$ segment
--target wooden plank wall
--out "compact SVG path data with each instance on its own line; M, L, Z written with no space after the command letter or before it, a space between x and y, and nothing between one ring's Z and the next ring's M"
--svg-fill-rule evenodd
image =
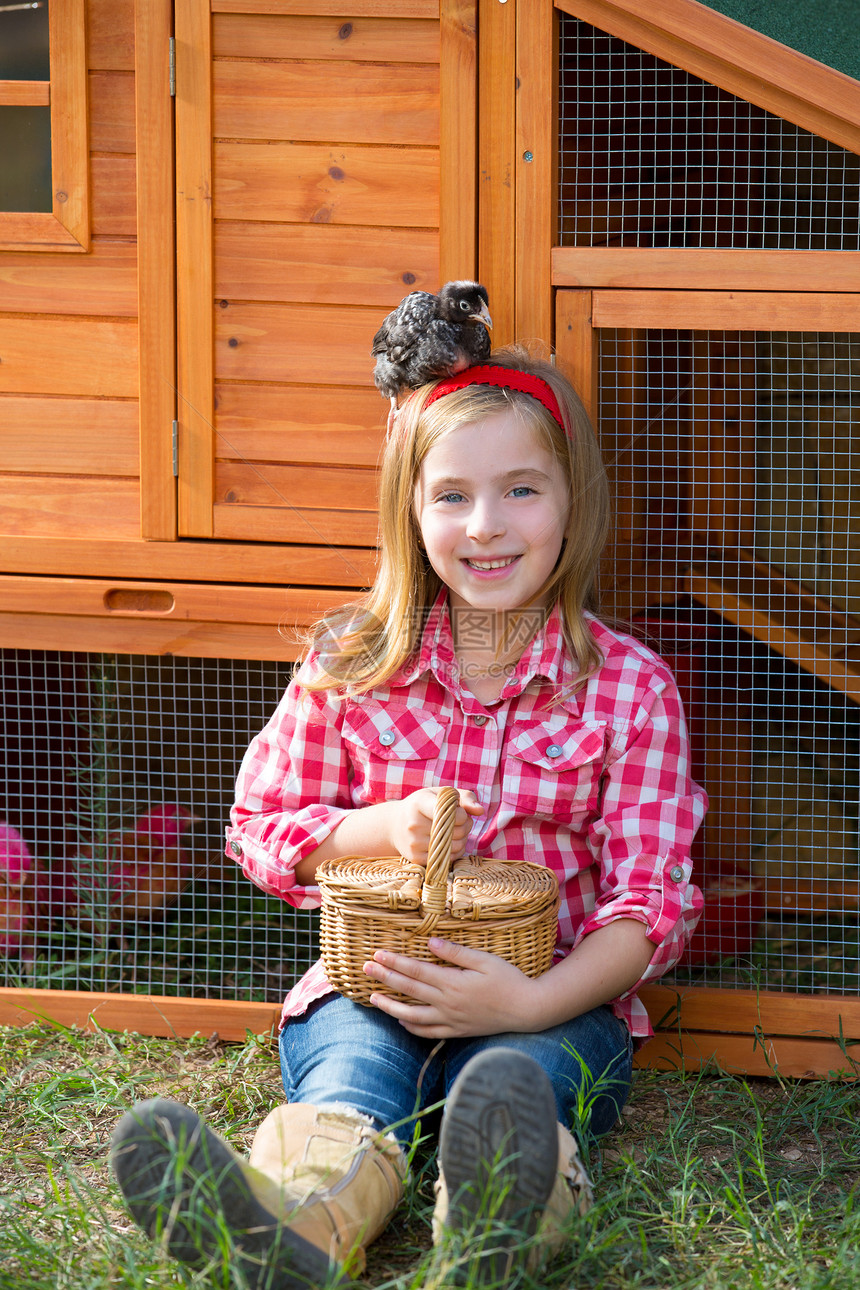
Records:
M440 28L437 3L409 1L385 5L386 16L350 18L301 14L301 5L214 0L212 24L215 448L212 536L222 539L372 546L376 539L376 467L388 407L372 386L371 339L382 318L409 290L439 288L439 88Z
M88 0L87 12L92 212L92 249L89 254L9 252L0 255L0 537L9 536L126 539L139 533L137 309L135 210L133 0Z
M242 584L307 586L306 604L294 606L296 625L316 610L318 588L368 585L375 565L375 469L387 406L371 385L370 342L382 316L410 290L474 274L476 229L475 0L352 0L347 18L328 0L186 0L176 9L177 33L193 9L205 47L200 83L212 88L194 143L217 183L211 258L201 254L179 283L208 283L197 315L215 327L214 347L194 328L187 329L188 351L205 354L210 378L201 388L207 471L188 470L187 489L206 475L203 524L176 532L171 423L184 401L174 398L173 186L166 48L171 18L170 0L86 0L90 111L88 124L93 215L91 253L1 253L0 263L0 647L112 649L134 640L139 651L269 657L286 647L276 632L282 615L241 625ZM142 594L132 601L65 595L46 605L55 578L99 579L124 591L137 578ZM183 584L223 583L209 621L199 621L200 599ZM441 180L459 196L440 216Z
M294 580L284 569L284 543L298 544L301 581L366 585L376 534L375 471L387 407L372 386L369 344L382 316L411 289L437 289L440 279L440 8L438 0L395 0L385 6L356 3L354 19L325 16L334 6L309 0L308 6L268 0L212 0L213 275L215 454L211 525L182 535L217 538L223 577L235 581L246 566L246 543L271 542L270 580ZM0 532L10 572L134 575L143 508L145 537L172 537L169 512L141 498L136 231L135 0L87 0L90 162L93 200L92 252L79 255L0 253ZM155 576L211 577L209 555L186 547L186 558L170 558L163 543L143 561ZM474 50L474 5L446 0L447 27ZM473 248L473 230L457 211L450 243ZM468 172L460 206L474 217L475 173ZM333 573L333 557L345 547L360 548L350 566ZM473 105L448 112L452 122L474 120ZM319 575L307 563L312 547L319 550ZM151 477L164 470L162 440ZM474 84L462 84L462 101L474 100ZM170 431L144 423L146 436ZM450 263L449 276L474 267ZM74 558L62 544L72 538Z

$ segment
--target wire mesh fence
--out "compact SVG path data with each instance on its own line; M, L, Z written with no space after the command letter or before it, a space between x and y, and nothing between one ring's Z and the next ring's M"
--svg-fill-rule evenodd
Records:
M560 134L559 143L560 244L575 246L709 247L860 250L860 157L569 15L561 15L559 67Z
M0 944L4 950L2 984L78 989L125 990L171 995L278 1000L317 955L312 918L257 890L224 854L224 834L238 765L251 737L264 725L289 680L289 664L135 656L111 656L1 650L4 772L0 815L5 823L0 848Z
M841 334L605 330L601 335L601 435L615 493L616 531L606 570L609 609L623 623L634 619L675 668L688 711L696 776L710 792L711 811L696 847L696 871L707 895L706 914L681 974L712 985L756 985L770 989L853 991L860 989L860 555L860 484L852 442L860 430L860 336Z
M616 530L604 577L608 613L644 632L672 663L687 704L696 775L709 791L712 808L696 847L696 869L708 902L700 929L677 978L711 985L854 993L860 988L860 569L855 439L860 432L860 336L849 334L636 330L600 332L600 433L615 490ZM569 15L559 16L559 242L568 246L860 250L860 157Z

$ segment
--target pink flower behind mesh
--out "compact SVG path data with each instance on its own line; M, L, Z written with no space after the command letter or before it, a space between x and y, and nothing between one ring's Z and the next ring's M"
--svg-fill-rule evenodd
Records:
M9 887L20 888L26 882L33 865L33 857L28 846L16 828L4 820L0 820L0 882L4 882Z
M129 915L146 920L158 918L176 902L192 876L193 864L191 854L182 846L182 835L196 818L185 806L163 802L139 818L133 829L116 834L109 840L106 858L100 859L89 847L42 867L37 874L35 899L41 917L51 921L62 918L78 922L83 928L114 911L126 911Z

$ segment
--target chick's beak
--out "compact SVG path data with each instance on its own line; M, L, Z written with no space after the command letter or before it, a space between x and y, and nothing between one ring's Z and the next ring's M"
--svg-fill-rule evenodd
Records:
M492 330L492 319L489 313L487 305L482 302L480 312L470 315L470 321L483 323L488 330Z

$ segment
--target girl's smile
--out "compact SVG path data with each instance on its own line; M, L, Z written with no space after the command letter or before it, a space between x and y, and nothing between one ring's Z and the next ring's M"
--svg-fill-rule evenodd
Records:
M415 496L416 513L428 561L449 589L452 607L471 607L500 612L545 604L541 590L558 562L569 517L567 485L557 461L536 430L513 411L505 411L480 422L459 426L439 439L423 460Z
M508 559L502 559L494 561L481 562L474 560L467 560L466 562L472 569L489 573L499 569L508 568L518 557L511 557Z

